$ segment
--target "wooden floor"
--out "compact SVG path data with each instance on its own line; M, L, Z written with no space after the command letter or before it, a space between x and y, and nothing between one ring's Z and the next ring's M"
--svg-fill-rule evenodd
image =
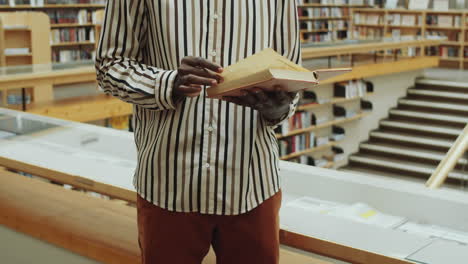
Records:
M104 263L140 263L137 239L136 209L123 204L94 197L35 179L29 178L0 169L0 223L10 228L64 248L79 254ZM330 262L320 260L305 253L297 253L287 249L281 249L281 263L296 264L325 264ZM203 264L215 264L214 254L210 252Z

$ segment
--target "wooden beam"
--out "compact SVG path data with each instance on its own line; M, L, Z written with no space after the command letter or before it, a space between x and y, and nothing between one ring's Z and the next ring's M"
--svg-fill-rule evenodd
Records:
M306 251L351 263L360 264L409 264L414 263L400 259L398 259L363 250L325 240L302 235L284 230L280 230L280 240L281 244L286 245Z
M3 157L0 157L0 166L6 167L6 168L31 174L50 180L64 184L68 184L77 188L100 193L115 198L134 203L136 203L136 194L134 191L121 188L116 186L95 181L81 176L73 175L26 163Z
M137 239L136 210L131 207L88 196L82 193L64 189L64 188L12 173L0 172L0 177L2 184L0 188L0 224L31 236L56 245L81 255L106 263L140 263L139 250Z
M0 223L10 228L36 238L98 261L105 263L136 264L140 263L140 252L138 244L137 215L135 208L119 203L89 196L85 194L65 189L61 187L12 173L0 171ZM281 264L332 264L327 261L318 259L305 252L293 252L288 249L280 249ZM215 257L212 250L202 264L212 264L216 263Z
M458 161L462 156L468 149L468 123L465 127L460 135L459 135L454 143L436 169L427 182L426 181L426 186L433 189L438 188L444 183L447 178L449 173L454 169Z
M437 67L439 63L439 57L416 57L414 58L404 59L396 61L386 62L374 64L369 64L354 66L351 72L328 79L320 84L327 84L349 80L366 78L397 73L406 72L428 68L433 67Z
M332 56L346 55L356 53L363 53L372 51L389 50L405 48L412 47L433 46L437 46L441 44L443 40L431 40L428 39L424 40L397 41L393 42L377 42L356 44L342 45L319 47L307 47L302 49L302 56L304 60L308 59L325 57Z
M36 69L32 68L30 73L24 74L19 74L5 75L0 77L0 90L14 89L26 87L35 87L38 83L43 82L54 85L65 84L92 82L96 82L96 73L93 66L84 66L72 69L54 70L47 68L47 65L36 65Z
M132 104L126 103L116 98L103 94L98 95L79 97L49 102L41 104L32 104L27 106L27 112L51 117L80 122L87 122L116 117L132 115L133 109Z

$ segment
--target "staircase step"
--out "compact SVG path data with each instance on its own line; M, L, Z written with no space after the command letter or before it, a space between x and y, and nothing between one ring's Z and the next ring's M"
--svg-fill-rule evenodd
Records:
M435 171L436 167L434 166L429 166L424 164L412 162L403 162L400 160L396 160L388 158L383 158L369 157L362 155L352 155L349 159L350 162L360 163L366 165L368 165L385 169L385 168L394 170L403 171L429 176ZM452 179L464 180L468 180L468 173L464 173L457 171L450 172L448 177Z
M406 110L394 109L390 109L390 114L394 116L405 117L421 119L432 120L440 121L445 122L459 123L463 125L467 123L468 123L468 117L464 117L452 115L438 114L429 113L417 111Z
M435 97L438 99L442 98L451 99L464 100L468 100L468 93L460 93L452 92L438 91L422 89L418 89L410 88L412 89L408 89L408 94L411 95L417 95L431 97Z
M361 143L360 146L360 150L365 150L384 153L387 154L391 154L397 156L401 156L404 160L404 157L417 158L421 158L434 161L438 163L445 157L445 153L437 151L433 151L424 149L413 148L400 146L395 146L383 144ZM463 165L467 165L468 163L467 159L463 158L458 160L458 164Z
M410 143L414 144L432 146L449 149L452 145L454 141L448 140L443 140L431 137L410 135L405 134L401 133L389 132L374 131L370 133L371 139L374 138L379 139L383 139L405 143Z
M447 135L456 137L461 134L462 130L462 129L447 128L445 127L437 126L433 126L415 123L410 123L397 121L383 120L380 123L381 126L393 128L398 129L403 129L422 132L426 132L430 133Z
M467 89L468 91L468 83L466 82L452 81L445 80L431 79L420 79L416 81L416 85L421 86L431 86L446 87L450 88L451 87L459 89Z
M402 99L399 99L401 100L398 100L399 105L406 106L411 106L429 108L440 110L458 111L468 113L468 105L464 104L443 103L435 102L424 100Z

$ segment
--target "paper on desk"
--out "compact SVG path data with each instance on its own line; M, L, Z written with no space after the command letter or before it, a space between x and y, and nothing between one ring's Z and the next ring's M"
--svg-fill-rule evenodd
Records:
M286 204L285 207L294 207L299 208L303 210L310 211L318 213L327 214L331 211L336 209L337 208L344 206L344 205L323 200L317 199L310 197L302 197L300 198L292 201Z
M385 228L393 228L401 224L407 220L402 217L398 216L394 216L381 213L366 204L362 203L356 203L349 206L337 208L337 210L330 212L330 216L331 215L359 222L377 226Z
M408 233L422 236L428 238L434 237L438 238L442 238L448 240L456 241L462 243L468 244L468 232L465 232L448 228L435 225L417 223L415 222L408 222L398 227L398 230Z

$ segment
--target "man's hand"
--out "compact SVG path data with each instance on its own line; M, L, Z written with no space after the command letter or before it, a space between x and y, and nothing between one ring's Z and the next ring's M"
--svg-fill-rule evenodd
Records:
M230 96L223 97L224 100L229 101L233 103L245 106L251 107L259 111L267 120L272 121L280 119L283 115L289 112L289 106L295 97L297 93L292 93L286 92L277 86L274 92L270 92L264 91L260 88L255 88L248 90L243 90L243 95L236 97L228 97Z
M182 59L175 82L173 93L174 96L179 97L183 96L194 97L198 96L202 90L202 85L212 86L222 82L223 80L219 74L223 71L222 67L214 63L200 57L195 57L189 56Z

